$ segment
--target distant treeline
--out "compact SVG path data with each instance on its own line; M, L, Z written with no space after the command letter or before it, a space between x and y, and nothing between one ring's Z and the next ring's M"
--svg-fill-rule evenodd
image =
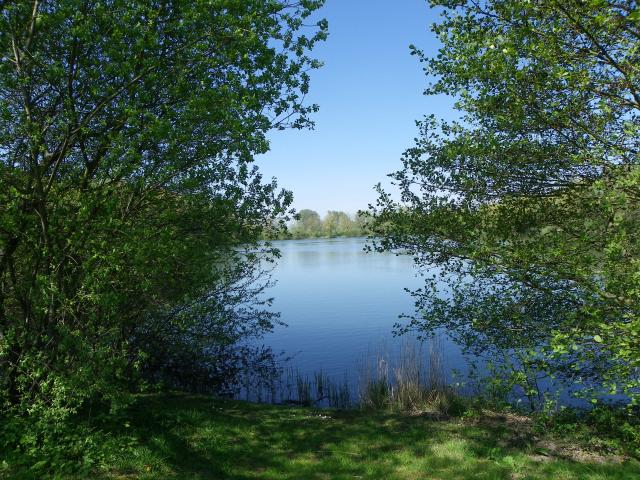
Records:
M303 209L298 214L296 219L288 226L287 231L271 235L271 239L294 239L328 237L336 237L363 236L367 234L365 222L365 217L358 215L350 215L341 211L329 211L323 219L317 212L309 209Z

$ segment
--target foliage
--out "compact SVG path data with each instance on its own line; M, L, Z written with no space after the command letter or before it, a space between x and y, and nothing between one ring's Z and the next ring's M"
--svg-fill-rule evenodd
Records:
M307 52L326 35L326 21L309 27L304 20L322 4L322 0L249 2L227 0L127 1L123 0L0 2L0 344L0 418L5 448L44 449L58 426L64 430L65 419L91 399L104 399L114 410L128 402L127 392L139 387L138 371L149 371L157 345L140 341L141 335L165 327L169 336L153 338L190 348L196 355L209 345L226 345L244 335L264 333L277 319L262 312L261 288L250 284L259 257L274 258L273 250L251 253L265 226L288 214L292 194L263 179L251 162L254 154L268 150L267 132L273 129L307 127L315 107L302 103L309 86L309 70L320 66ZM13 429L7 418L36 425L35 430Z
M367 231L366 220L363 216L358 214L353 216L341 211L329 211L323 220L318 213L312 210L304 209L297 213L295 221L290 226L286 232L275 232L271 234L271 238L278 238L283 239L290 238L299 239L303 238L338 237L353 237L366 235Z
M224 478L295 479L320 477L404 480L435 478L475 479L480 478L500 479L509 478L583 480L624 480L640 476L640 466L636 460L624 460L582 448L582 442L571 437L554 437L544 432L534 435L530 428L506 417L436 420L430 417L373 412L322 410L255 404L192 396L166 395L138 396L135 403L118 418L106 418L93 422L105 434L92 437L98 454L90 458L88 473L64 478L139 478L143 479ZM1 456L7 452L0 451L0 473L18 479L44 478L53 471L46 465L30 470L28 465L3 471ZM561 445L564 440L566 447L554 453L543 447L549 442Z
M583 394L623 393L634 403L638 401L640 357L640 165L640 30L638 5L636 1L520 0L457 1L433 0L431 6L442 7L441 21L432 27L443 44L436 56L412 48L434 80L426 94L450 94L464 115L460 122L446 123L429 116L419 123L421 134L415 145L404 153L402 169L391 175L401 192L400 202L382 189L376 206L372 208L379 249L410 253L422 267L438 266L424 288L414 292L419 313L398 329L431 332L443 327L476 354L517 351L534 367L581 386Z
M321 236L323 229L322 221L319 214L313 210L303 209L298 214L298 216L295 222L292 226L290 230L291 235L295 238L311 237Z
M560 435L569 435L581 442L586 442L597 445L601 448L608 448L614 450L620 445L624 445L626 450L636 457L640 456L640 422L637 410L629 410L625 411L611 406L601 405L589 410L580 410L564 408L557 412L543 413L535 417L534 428L536 432L554 432Z
M279 314L265 308L271 304L272 298L264 298L265 290L272 286L268 271L263 266L271 253L270 249L264 250L256 249L250 253L238 252L222 265L216 267L218 272L218 283L208 288L205 295L192 302L147 317L137 324L130 341L138 351L144 352L140 366L142 376L147 382L174 390L215 393L230 396L238 393L241 384L251 374L261 375L266 379L277 373L275 355L267 348L250 345L249 341L258 338L276 324L281 324Z

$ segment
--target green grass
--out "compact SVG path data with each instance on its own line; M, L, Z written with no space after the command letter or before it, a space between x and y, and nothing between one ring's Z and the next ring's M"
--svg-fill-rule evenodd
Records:
M445 480L470 479L578 479L582 480L611 479L640 479L640 463L634 460L590 454L574 445L569 449L557 448L553 455L539 445L558 445L559 439L532 438L527 428L501 416L488 419L439 419L431 417L357 411L336 411L254 404L179 394L140 396L126 415L106 428L107 435L100 445L101 457L90 478L99 479L361 479L441 479Z

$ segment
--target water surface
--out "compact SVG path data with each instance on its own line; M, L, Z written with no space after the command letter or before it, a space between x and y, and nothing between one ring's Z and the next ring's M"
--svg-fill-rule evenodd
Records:
M289 364L308 376L321 370L338 381L346 373L353 378L365 358L370 357L381 348L393 353L406 338L393 338L393 328L400 314L414 312L413 299L404 289L419 287L422 282L409 256L363 251L367 241L362 238L338 238L332 239L288 240L273 242L283 255L273 273L277 284L269 293L275 298L274 309L280 312L287 327L276 327L275 331L265 337L264 343L279 352L294 356ZM465 364L458 347L445 337L440 339L446 370L464 370Z
M415 314L413 299L406 289L414 289L423 285L424 281L419 275L410 256L375 252L365 252L366 240L362 238L337 238L333 239L290 240L273 242L283 255L272 273L277 285L269 292L274 298L274 309L281 312L281 318L288 326L279 326L263 339L265 345L291 359L285 366L309 378L313 378L314 373L322 372L335 382L342 382L346 377L352 393L357 393L364 369L382 355L387 357L392 368L401 346L411 343L411 338L393 336L394 324L400 321L399 314ZM460 382L469 385L459 391L469 391L470 359L478 368L473 374L483 376L488 373L482 360L462 356L460 347L454 343L442 331L436 342L439 360L443 367L444 380L450 385ZM570 392L579 386L561 392L560 399L563 403L576 406L586 406L584 402L573 398ZM560 386L547 379L538 381L541 391L554 392ZM422 349L423 366L429 368L429 346ZM522 391L516 388L513 399L522 399ZM440 296L447 296L446 286L442 285Z

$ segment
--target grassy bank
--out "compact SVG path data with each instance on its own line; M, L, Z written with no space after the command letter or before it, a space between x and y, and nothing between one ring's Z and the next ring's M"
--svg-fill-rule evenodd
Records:
M99 452L90 471L76 478L121 479L380 479L461 479L640 479L640 463L590 446L577 444L574 440L534 434L528 419L515 416L485 415L468 418L449 418L356 411L315 410L310 408L263 405L177 394L140 396L126 414L101 425L95 450ZM42 474L26 468L17 471L5 458L0 478L39 478Z

